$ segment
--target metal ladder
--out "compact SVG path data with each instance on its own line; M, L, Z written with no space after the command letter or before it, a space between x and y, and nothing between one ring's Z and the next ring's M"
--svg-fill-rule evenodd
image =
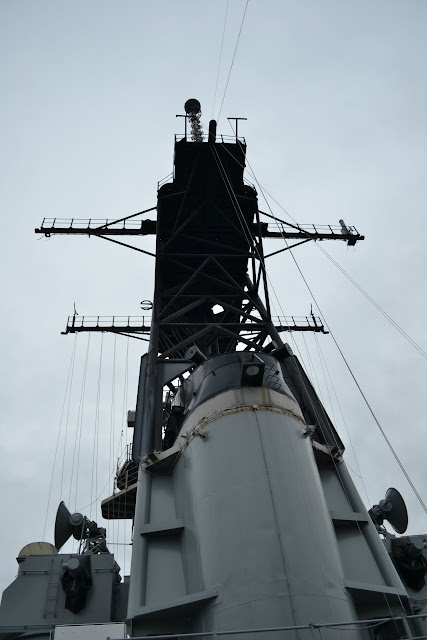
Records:
M60 570L54 572L54 558L52 558L51 561L48 575L48 579L46 593L44 613L44 618L52 617L56 617L56 608L59 585L60 574Z

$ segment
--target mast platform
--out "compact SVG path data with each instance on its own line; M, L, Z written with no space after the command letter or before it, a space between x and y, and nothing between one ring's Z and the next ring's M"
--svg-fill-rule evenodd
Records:
M151 329L151 316L80 316L74 315L68 317L66 329L63 334L82 332L109 332L126 334L149 334ZM327 334L328 332L319 317L310 315L308 316L272 316L274 327L278 332L296 332L309 331ZM222 322L221 325L233 330L250 334L266 329L266 323L260 320L256 322ZM198 330L211 325L207 322L186 323L180 322L159 322L160 326L171 331L178 328L187 327Z

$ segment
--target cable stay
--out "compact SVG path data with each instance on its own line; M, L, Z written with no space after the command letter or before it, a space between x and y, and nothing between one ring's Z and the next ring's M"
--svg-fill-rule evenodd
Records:
M361 387L334 335L330 329L329 331L332 338L357 388L361 395L363 400L372 416L381 434L412 490L425 513L427 513L427 506L423 500L395 450L378 419L371 405ZM291 250L291 255L300 274L306 286L316 305L322 319L325 323L325 318L314 295L312 290L307 281L294 255Z
M323 253L360 292L394 327L418 352L423 357L427 360L427 352L399 325L362 287L322 246L316 245L319 250ZM272 218L276 221L277 225L281 224L285 224L292 227L303 229L303 225L298 225L296 219L264 188L256 181L272 214L263 214ZM274 215L266 199L265 193L278 205L280 209L294 221L295 225L284 221ZM279 233L286 243L289 236L285 232ZM354 227L345 227L351 231L357 231ZM286 251L292 248L287 245L282 251ZM364 240L363 236L357 239ZM256 179L251 168L254 179ZM347 244L351 245L350 240ZM340 223L344 223L341 219Z
M259 633L272 616L279 629L319 631L337 626L363 638L361 622L395 624L396 637L403 637L396 617L410 612L412 591L405 591L396 571L401 552L417 562L424 548L414 536L391 540L386 555L381 538L385 518L398 534L405 533L404 504L395 488L367 512L344 462L345 445L335 426L335 407L344 418L320 343L314 334L314 348L310 354L304 332L330 334L378 427L422 507L427 507L391 444L335 338L292 251L310 241L341 240L351 247L365 237L341 219L338 225L304 225L276 218L268 201L266 212L259 209L257 189L265 195L256 177L256 188L245 179L246 143L238 134L239 118L235 118L235 138L217 137L214 119L204 135L199 101L192 99L185 104L185 135L175 137L173 173L158 183L157 206L116 219L77 219L45 218L36 233L48 236L59 234L94 236L156 257L153 299L140 302L141 316L86 316L73 311L62 334L88 333L80 385L75 378L75 346L71 362L55 455L61 493L68 494L68 503L88 501L89 514L100 509L119 551L129 545L128 532L134 527L129 584L120 585L119 567L106 548L91 562L94 593L105 594L108 579L112 595L105 619L127 618L134 636L162 637L176 622L175 635L202 635L206 630L206 619L213 620L214 636L223 623L222 610L239 608L237 623L251 608ZM287 315L266 269L266 258L288 250L314 302L308 315ZM128 411L129 337L149 343L140 360L137 399ZM76 511L73 515L60 507L66 532L81 541L95 523ZM156 236L154 253L122 243L121 236ZM83 569L89 547L81 546L66 571ZM85 441L92 475L80 476L80 457ZM224 103L249 1L247 0L220 110ZM128 337L124 369L118 352L117 335ZM86 389L92 386L97 400L85 408ZM270 240L283 239L276 251L264 251ZM100 332L99 355L88 345L99 342L89 333ZM265 550L267 561L253 556L255 546ZM219 76L228 7L227 2L217 81ZM158 566L159 552L164 560L161 571L151 571ZM28 582L26 569L21 562L20 577ZM220 594L222 607L210 606ZM88 598L86 614L89 621L92 603ZM84 530L73 531L83 517ZM70 464L64 465L67 444ZM72 516L80 516L71 530ZM107 352L107 343L113 346L111 357ZM133 430L131 446L126 434ZM114 333L112 342L104 333Z
M218 66L216 80L214 95L213 101L212 114L211 118L213 118L215 109L217 91L221 64L223 50L224 40L225 33L227 20L229 4L229 0L227 0L223 27L220 50Z
M263 254L262 239L295 239L300 244L313 240L344 240L351 247L364 238L356 229L340 220L340 226L292 224L276 217L266 201L271 213L258 210L253 187L244 187L244 191L236 191L232 182L238 174L228 174L227 155L232 155L234 163L244 171L246 146L236 135L235 143L208 144L204 149L205 161L216 167L229 201L224 210L218 211L223 240L219 242L215 225L208 229L196 245L191 229L197 229L204 212L203 205L194 211L190 205L193 189L193 176L175 175L173 193L170 183L162 181L159 191L159 202L166 211L172 199L181 198L183 202L172 227L159 228L158 221L134 219L160 206L113 220L44 219L40 228L35 231L48 237L53 234L95 235L101 237L127 235L162 235L161 255L157 255L162 282L160 297L161 311L157 318L156 329L159 333L158 352L162 358L183 358L191 346L196 345L203 358L210 353L231 353L240 344L247 350L278 354L281 347L274 337L285 331L309 331L326 334L324 317L304 316L271 315L264 259L274 254ZM112 316L74 316L69 317L64 334L83 332L109 332L134 337L152 333L152 323L150 317ZM199 104L186 106L194 152L198 154L205 137L201 134ZM332 424L325 413L323 428L326 442L336 440ZM311 385L300 365L295 364L311 403ZM176 154L184 154L181 143L188 144L186 135L176 142ZM208 142L215 143L217 131L210 126ZM271 218L274 222L262 222L260 216ZM325 410L320 406L312 409L315 414ZM251 279L245 274L248 266L251 272ZM216 305L222 310L217 313L212 311ZM259 298L262 289L265 303ZM231 273L238 274L238 279L231 277ZM294 247L287 244L283 251ZM191 149L185 147L186 155ZM299 269L310 292L309 286Z
M373 409L354 374L343 352L330 328L329 332L354 382L386 443L421 506L425 513L427 513L427 507L395 450L378 419ZM310 286L299 265L292 251L287 242L287 237L280 231L280 235L287 245L285 250L289 250L293 260L300 274L303 281L319 311L322 320L326 325L326 319L322 312ZM267 216L274 219L277 225L285 223L275 216L260 184L255 175L250 163L246 158L247 163L268 207L270 212ZM383 313L392 323L411 343L414 347L414 342L384 311ZM300 370L300 376L307 388L309 383L308 379L303 370ZM288 226L302 229L293 218L295 225L288 224ZM339 221L344 232L347 228L343 220ZM285 213L290 214L275 200ZM379 307L369 296L367 297L378 307ZM417 350L422 351L415 342ZM349 276L352 282L358 286L353 279ZM360 288L363 293L365 293L363 289ZM307 378L304 382L304 377Z
M250 0L246 0L246 4L242 18L238 35L230 67L222 99L217 119L219 121L224 103L225 98L228 88L230 80L231 75L233 68L240 39L245 19L248 7L249 1Z

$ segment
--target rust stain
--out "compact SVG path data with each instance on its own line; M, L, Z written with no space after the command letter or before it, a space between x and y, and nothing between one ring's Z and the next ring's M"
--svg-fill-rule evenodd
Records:
M196 427L191 431L193 432L198 428L203 428L208 424L222 417L236 413L239 413L245 411L268 411L289 416L301 423L305 427L305 423L303 419L291 411L270 405L262 404L257 405L253 404L254 405L240 405L236 407L229 408L213 414L211 416L202 418Z

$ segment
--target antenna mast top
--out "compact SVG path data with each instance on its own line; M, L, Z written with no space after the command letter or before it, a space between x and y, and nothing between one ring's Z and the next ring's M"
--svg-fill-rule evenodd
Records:
M193 98L186 101L184 107L187 115L190 121L191 129L191 137L194 142L203 142L203 136L202 129L200 121L201 113L201 106L198 100Z

